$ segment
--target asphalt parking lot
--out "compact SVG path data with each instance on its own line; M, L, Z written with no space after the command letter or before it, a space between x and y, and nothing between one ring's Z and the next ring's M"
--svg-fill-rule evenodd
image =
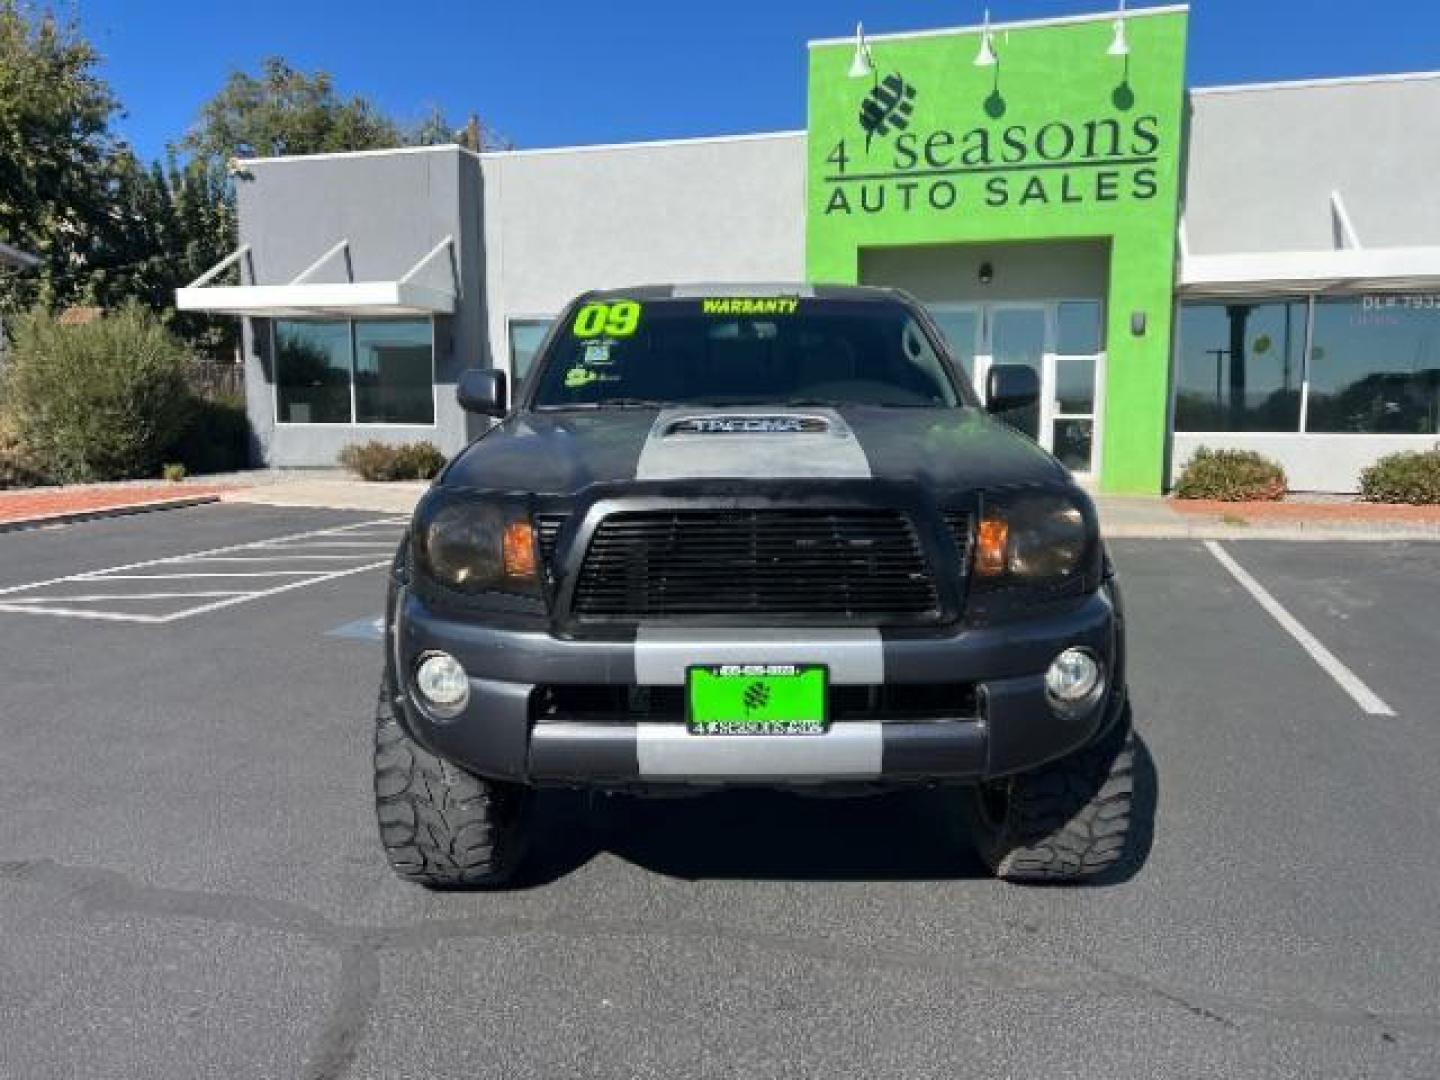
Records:
M541 854L524 889L506 894L432 894L391 877L374 836L369 761L383 559L399 528L395 516L219 505L0 536L0 1077L881 1077L1435 1076L1440 1073L1440 712L1435 705L1440 636L1440 544L1234 542L1219 547L1323 652L1317 657L1203 542L1115 542L1131 618L1131 686L1155 817L1153 840L1114 883L1088 889L1023 889L990 881L956 837L947 800L932 793L843 802L750 794L642 803L555 794L542 802Z

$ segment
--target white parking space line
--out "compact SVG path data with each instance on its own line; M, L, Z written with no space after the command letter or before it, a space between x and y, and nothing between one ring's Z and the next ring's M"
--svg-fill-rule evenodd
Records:
M388 566L390 559L289 583L270 589L222 600L192 608L154 619L155 622L166 623L218 610L238 604L279 594L310 585L338 579L355 574Z
M102 580L108 581L129 580L142 581L165 580L184 580L214 578L251 578L293 576L313 576L313 570L267 570L265 571L216 571L181 573L137 574L106 574ZM90 578L77 578L82 581Z
M163 624L387 566L407 518L384 518L77 573L0 589L0 613L36 614L153 625ZM167 602L180 604L175 610L133 611L120 606L134 604L167 606ZM311 545L343 547L341 551L292 550L288 545L303 549ZM88 587L91 591L64 596L67 587ZM246 564L235 569L214 564Z
M29 607L12 603L0 603L0 612L9 613L38 614L88 620L152 624L163 621L162 617L107 611L93 611L53 606L43 606Z
M393 542L384 540L322 540L316 539L298 542L280 543L271 541L259 543L256 547L267 548L282 548L288 550L295 550L321 548L379 548L394 547Z
M1205 541L1205 546L1220 563L1260 605L1267 612L1294 638L1311 657L1357 704L1367 714L1377 716L1395 716L1395 711L1377 695L1357 676L1319 641L1252 576L1242 567L1216 541Z
M368 552L361 556L354 554L290 554L282 552L276 554L252 555L196 556L186 561L195 562L263 562L352 560L357 557L373 557L374 552Z
M130 601L189 598L208 598L230 596L251 595L247 592L242 590L208 590L204 591L169 592L157 593L112 593L11 598L9 605L20 605L46 603L63 603L117 601Z

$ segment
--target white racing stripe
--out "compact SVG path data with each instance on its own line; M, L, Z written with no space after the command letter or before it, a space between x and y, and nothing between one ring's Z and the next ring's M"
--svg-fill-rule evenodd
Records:
M1395 712L1358 677L1317 639L1252 576L1242 567L1215 541L1205 541L1205 546L1220 563L1251 595L1302 647L1311 657L1359 706L1366 714L1378 716L1394 716Z
M877 685L884 682L884 646L879 630L872 628L798 628L794 629L752 628L733 630L710 628L680 628L642 625L637 632L635 644L636 683L643 686L684 685L688 666L719 664L781 664L804 663L828 665L831 685Z
M682 724L636 724L638 769L642 778L737 778L760 779L798 777L848 779L879 777L883 766L883 725L869 722L850 722L832 725L827 734L810 736L718 735L692 736Z
M822 418L829 426L824 432L665 433L676 421L758 415L756 409L688 409L661 410L643 445L636 466L636 480L697 479L866 479L873 476L869 461L857 437L839 414L831 409L773 410L775 416L801 416Z

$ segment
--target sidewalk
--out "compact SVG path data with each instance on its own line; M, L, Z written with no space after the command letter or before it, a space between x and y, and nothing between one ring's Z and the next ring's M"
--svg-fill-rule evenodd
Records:
M222 501L245 504L356 510L407 516L429 485L425 482L374 483L357 480L338 470L258 470L188 480L173 485L139 482L66 488L47 488L0 492L0 530ZM1333 541L1440 540L1440 508L1357 503L1341 499L1299 498L1279 503L1182 502L1153 497L1094 494L1106 537L1121 539L1267 539Z
M294 473L268 477L258 485L229 491L223 496L226 502L278 506L365 510L408 515L429 486L427 481L376 483L349 478L343 472L326 470L308 474Z
M1106 536L1113 538L1143 538L1335 540L1440 540L1440 506L1422 507L1362 503L1340 500L1313 501L1300 499L1277 503L1226 503L1207 501L1180 501L1153 497L1094 494Z

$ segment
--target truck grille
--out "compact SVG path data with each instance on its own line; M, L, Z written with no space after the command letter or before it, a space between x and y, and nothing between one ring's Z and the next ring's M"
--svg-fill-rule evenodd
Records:
M628 619L719 616L761 616L874 623L925 621L938 615L938 600L934 580L911 521L894 510L778 509L632 511L613 514L600 523L591 541L576 584L572 605L574 616L584 619Z

